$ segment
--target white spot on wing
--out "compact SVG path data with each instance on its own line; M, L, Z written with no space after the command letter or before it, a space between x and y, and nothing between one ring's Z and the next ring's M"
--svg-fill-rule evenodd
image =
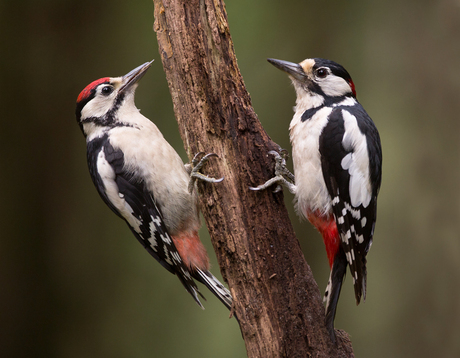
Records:
M154 222L150 222L149 226L151 238L152 236L153 238L157 230L155 225Z
M164 256L165 260L168 264L173 265L173 263L171 259L169 250L168 250L167 246L164 246Z
M169 235L167 233L163 239L167 244L171 244L172 242L172 241Z
M157 242L155 236L153 236L153 235L149 237L148 240L152 249L155 251L157 251Z
M343 209L343 212L345 212L344 216L348 210L351 214L353 218L358 220L361 219L361 215L360 210L353 209L346 201L344 204L345 205L345 209Z
M159 216L155 217L151 216L153 222L156 223L157 226L160 226L161 225L161 221L162 221L160 217Z
M168 234L167 233L164 235L161 234L160 236L163 242L168 243L166 244L171 244L172 241L171 240Z
M351 233L349 229L345 234L345 235L342 236L342 241L344 241L348 246L349 244L349 240L351 237Z

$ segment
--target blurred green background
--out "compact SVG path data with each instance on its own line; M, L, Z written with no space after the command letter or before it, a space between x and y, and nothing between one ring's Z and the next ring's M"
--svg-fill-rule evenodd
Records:
M177 280L152 259L134 239L125 224L111 213L98 196L87 171L84 139L75 121L74 108L77 95L89 82L104 76L118 76L151 59L156 60L137 92L137 106L157 125L186 161L156 43L153 27L153 5L151 1L49 0L0 0L1 77L0 96L1 121L0 146L2 155L0 181L0 357L245 357L245 348L236 321L227 319L228 311L203 287L207 299L205 312L199 309ZM460 0L423 1L320 1L228 0L226 5L239 65L260 119L273 140L289 150L288 128L296 95L286 76L265 61L269 57L298 62L308 57L325 57L345 65L355 81L359 99L379 127L384 151L384 172L374 244L368 258L368 294L366 303L355 307L351 281L346 280L335 325L351 334L356 357L460 357L460 156ZM322 240L307 222L300 222L291 209L295 230L322 291L326 285L329 271ZM213 260L214 274L219 272L205 228L201 235ZM292 196L286 192L286 204L291 208Z

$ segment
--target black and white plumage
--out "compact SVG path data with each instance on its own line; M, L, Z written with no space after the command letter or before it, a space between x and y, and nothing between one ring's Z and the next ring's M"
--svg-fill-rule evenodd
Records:
M77 99L76 116L87 142L87 160L91 177L102 199L116 215L125 220L134 235L147 251L167 270L176 275L198 304L203 307L198 297L200 293L194 279L204 284L230 309L233 300L229 292L209 271L209 262L206 251L199 239L198 234L200 223L195 186L189 191L190 174L202 176L184 165L176 151L170 146L156 126L139 112L134 103L134 95L137 84L151 65L151 61L138 67L123 77L111 78L107 77L94 81L81 92ZM219 181L208 177L211 182ZM209 155L201 160L207 160Z
M297 97L294 116L290 124L290 134L295 180L295 184L291 183L286 175L286 169L277 174L277 181L286 185L295 195L297 213L308 219L322 234L331 268L330 278L325 292L326 310L326 324L331 337L335 342L334 319L342 283L348 265L352 276L357 304L366 296L366 256L372 243L376 219L377 197L381 182L382 155L379 134L372 120L357 100L354 84L349 74L341 65L326 59L314 58L305 60L298 64L279 60L269 59L270 63L289 74L295 89ZM255 189L264 189L274 182L271 180Z

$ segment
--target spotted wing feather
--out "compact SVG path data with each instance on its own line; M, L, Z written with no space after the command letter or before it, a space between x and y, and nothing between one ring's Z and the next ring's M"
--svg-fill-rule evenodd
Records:
M88 155L88 163L91 176L96 187L104 202L120 217L125 220L135 236L147 251L165 268L172 273L176 274L186 289L194 298L197 303L202 307L197 295L201 295L186 266L183 262L166 228L160 211L157 206L153 197L146 187L144 182L136 177L135 173L129 172L125 169L123 152L113 147L106 136L87 143L94 148L89 148L88 153L95 153ZM108 168L101 170L102 165L108 166ZM107 178L103 173L108 173Z
M338 106L330 114L328 124L324 129L320 138L320 148L323 176L332 201L332 207L341 241L341 246L344 252L350 269L354 284L356 300L358 304L366 292L366 255L371 245L376 217L376 202L380 181L381 151L378 133L371 119L358 103L353 106ZM370 153L378 153L371 158Z

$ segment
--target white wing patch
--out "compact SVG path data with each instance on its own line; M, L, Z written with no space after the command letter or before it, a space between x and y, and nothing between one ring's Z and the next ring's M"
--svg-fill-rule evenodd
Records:
M349 189L351 202L352 206L357 207L361 205L366 208L369 204L372 198L372 194L369 171L369 161L367 147L366 137L360 130L358 126L356 117L346 110L342 110L342 113L344 121L345 133L342 142L344 149L350 152L342 160L341 164L343 169L348 171L350 176L350 187Z
M133 216L133 211L130 205L126 201L123 195L119 192L118 187L115 181L115 172L112 167L107 161L105 155L103 147L98 155L97 160L97 170L101 178L104 185L104 189L108 199L109 199L112 204L118 211L127 221L135 231L139 233L141 232L140 227L141 223L140 220Z

